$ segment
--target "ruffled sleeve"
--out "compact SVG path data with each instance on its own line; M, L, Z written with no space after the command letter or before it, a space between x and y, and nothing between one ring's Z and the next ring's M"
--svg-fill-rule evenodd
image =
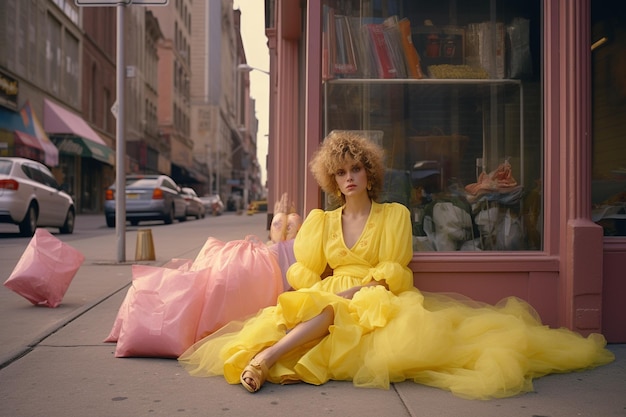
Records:
M397 203L383 204L384 210L382 216L384 220L379 249L379 263L371 269L368 275L364 280L365 284L372 279L379 281L384 280L392 292L398 294L413 287L413 272L407 267L413 256L412 241L412 228L410 220L410 213L406 207Z
M294 289L307 288L312 286L321 280L321 275L326 268L327 262L323 249L323 236L325 228L325 214L323 210L318 209L314 209L308 215L297 234L294 243L294 253L296 262L291 265L287 272L287 279L289 283Z

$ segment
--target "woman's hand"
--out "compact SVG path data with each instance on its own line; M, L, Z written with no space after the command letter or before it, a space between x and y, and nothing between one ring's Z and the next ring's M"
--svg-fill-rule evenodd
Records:
M348 299L352 299L353 297L363 286L356 286L351 288L350 288L341 292L337 293L338 296Z
M368 283L362 286L357 286L350 288L347 290L337 293L337 295L347 299L352 299L355 294L361 289L365 287L369 287L379 285L381 285L388 289L386 282L384 280L380 281L373 280Z

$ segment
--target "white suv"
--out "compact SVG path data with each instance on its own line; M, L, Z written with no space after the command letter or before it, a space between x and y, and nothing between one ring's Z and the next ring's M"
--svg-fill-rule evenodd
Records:
M67 234L73 233L75 218L75 209L72 197L60 189L59 185L48 168L39 162L24 158L14 157L0 157L0 223L11 223L19 225L20 233L24 236L32 236L37 227L59 227L60 233Z

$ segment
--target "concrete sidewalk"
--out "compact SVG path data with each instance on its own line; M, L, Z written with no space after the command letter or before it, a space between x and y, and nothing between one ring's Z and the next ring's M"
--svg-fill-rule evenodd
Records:
M348 382L331 382L321 386L301 384L285 386L267 384L257 394L250 394L239 385L229 385L221 378L192 378L172 359L144 358L114 358L115 345L103 343L110 330L131 278L130 263L118 265L103 258L103 247L111 247L111 236L72 241L87 257L68 292L61 310L35 307L3 287L0 293L2 308L2 357L5 367L0 370L0 416L22 417L91 416L266 416L288 415L311 416L450 416L477 417L586 416L595 417L626 416L626 345L610 345L617 358L614 363L591 371L549 376L535 380L535 392L507 399L484 401L464 400L444 391L407 382L393 385L390 390L358 389ZM177 227L152 227L158 259L152 265L161 265L173 258L194 258L209 234L224 240L243 238L247 233L265 237L265 216L225 216L201 221L190 221ZM135 231L128 233L128 241L133 242ZM55 319L41 318L53 314Z

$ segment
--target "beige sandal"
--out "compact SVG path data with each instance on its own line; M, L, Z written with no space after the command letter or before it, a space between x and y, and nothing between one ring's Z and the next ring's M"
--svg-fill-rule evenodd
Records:
M244 369L240 377L240 381L246 390L252 393L257 392L261 387L265 381L268 375L269 371L264 361L260 361L255 358L253 358L250 362ZM251 379L254 383L254 385L249 384L245 379Z

